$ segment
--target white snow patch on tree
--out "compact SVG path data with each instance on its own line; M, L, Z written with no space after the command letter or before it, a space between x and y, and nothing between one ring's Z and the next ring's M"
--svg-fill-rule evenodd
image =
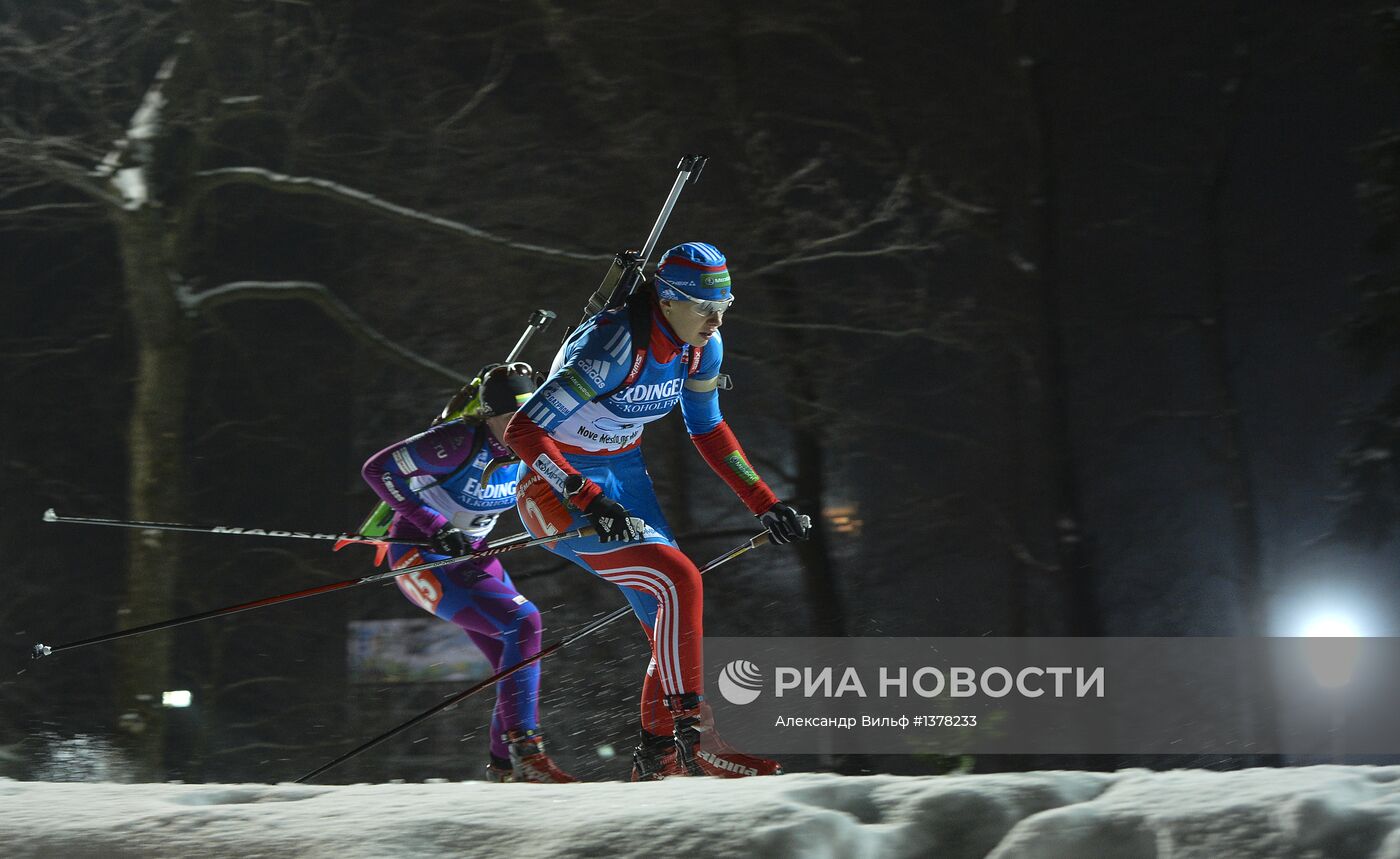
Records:
M163 115L167 102L162 89L173 73L177 59L173 56L164 61L130 121L124 138L118 141L96 170L98 176L111 176L111 183L121 196L124 209L135 211L150 201L150 192L147 172L154 160L153 146L162 129Z

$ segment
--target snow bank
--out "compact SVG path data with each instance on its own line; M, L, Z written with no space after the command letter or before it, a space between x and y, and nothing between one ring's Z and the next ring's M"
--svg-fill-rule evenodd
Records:
M1116 773L1061 772L933 777L796 775L746 780L674 779L652 784L494 785L479 782L334 786L266 785L95 784L0 781L0 856L8 857L328 857L497 857L612 856L914 857L1020 859L1203 859L1315 857L1400 859L1400 767L1320 767L1232 772L1126 770Z

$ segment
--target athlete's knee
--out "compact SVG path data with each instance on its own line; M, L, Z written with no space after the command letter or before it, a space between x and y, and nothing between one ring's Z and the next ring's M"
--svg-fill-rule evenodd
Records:
M669 545L652 543L584 556L600 576L622 587L639 619L645 626L654 626L657 608L696 606L701 605L703 594L699 570L679 550Z
M504 634L511 636L520 647L524 649L538 648L542 634L542 622L541 615L536 606L527 600L520 604L512 615L510 627Z
M668 545L657 545L658 556L663 561L657 566L666 576L678 592L692 593L698 596L702 591L702 579L698 568L680 550Z

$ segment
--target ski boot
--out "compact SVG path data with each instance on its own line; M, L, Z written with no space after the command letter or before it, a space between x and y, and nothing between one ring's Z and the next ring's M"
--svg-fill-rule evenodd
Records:
M783 774L782 766L775 761L741 753L723 741L715 730L711 708L703 702L703 697L695 693L685 693L668 697L667 704L675 719L674 738L677 754L677 766L687 775L726 778Z
M493 783L509 783L515 781L511 760L499 758L493 754L486 768L486 781Z
M633 765L631 775L631 782L660 780L669 775L687 775L677 764L676 746L673 735L656 735L642 729L639 733L640 741L633 751Z
M539 731L513 729L508 732L506 736L510 751L510 762L514 782L551 783L570 783L578 781L558 767L545 753L542 735Z

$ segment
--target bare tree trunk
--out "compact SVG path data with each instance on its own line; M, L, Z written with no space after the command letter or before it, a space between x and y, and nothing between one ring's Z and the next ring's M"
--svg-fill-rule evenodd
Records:
M1202 237L1205 260L1206 305L1201 324L1203 344L1216 384L1214 411L1219 422L1228 498L1233 522L1234 573L1238 590L1243 635L1258 638L1268 636L1267 603L1258 499L1243 426L1243 407L1231 350L1228 265L1226 257L1225 196L1234 173L1243 97L1251 73L1251 52L1237 6L1234 11L1242 36L1234 51L1236 65L1224 91L1224 129L1211 158L1203 200ZM1240 681L1246 696L1246 717L1258 747L1276 747L1275 688L1270 675L1252 673ZM1276 766L1279 757L1265 754L1259 763Z
M799 363L788 367L788 381L794 388L794 395L789 397L792 416L792 444L796 470L794 507L812 517L813 526L808 539L796 546L801 564L813 635L841 637L846 633L845 611L827 537L823 514L826 504L826 441L823 431L824 424L816 410L819 394L811 369ZM787 355L808 356L816 353L816 346L808 333L786 328Z
M172 288L165 227L157 211L145 208L117 215L117 230L124 269L124 286L135 348L137 375L128 432L129 463L128 488L129 515L136 520L178 521L186 510L183 445L188 363L188 334ZM118 658L118 712L135 765L148 777L162 775L165 728L160 695L168 686L172 665L171 636L157 634L120 643ZM119 625L129 627L172 617L181 557L180 536L169 532L141 531L130 537L126 588Z
M847 627L824 521L826 469L826 441L817 407L822 397L805 360L819 351L816 344L798 329L784 329L785 354L793 358L787 369L792 420L791 442L797 471L794 503L798 510L810 516L813 524L808 540L797 545L814 636L842 636ZM754 104L746 84L763 72L756 68L744 39L735 37L730 50L729 95L733 113L733 130L740 149L754 140L753 129L760 126L754 119L754 111L768 106ZM747 200L766 201L767 232L780 237L784 247L800 247L802 237L793 234L788 215L773 193L772 185L783 177L763 174L756 163L750 165ZM740 2L729 6L730 25L734 33L748 33L748 8ZM773 282L786 280L780 275ZM796 310L795 319L804 311Z
M813 523L809 538L796 546L802 565L804 583L811 612L812 634L820 636L841 637L846 634L846 614L833 562L822 512L825 508L825 444L816 431L808 428L794 430L793 436L797 465L795 506L812 517Z
M1008 556L1008 609L1007 634L1016 637L1030 635L1030 606L1031 568L1027 556L1033 551L1027 526L1034 520L1031 514L1035 493L1030 485L1026 448L1028 440L1022 428L1025 418L1025 403L1029 396L1024 377L1024 369L1011 351L1008 356L1007 389L1007 406L1010 419L1005 469L1007 492L1006 502L1009 512L1007 524L1008 536L1016 547Z
M1065 602L1066 628L1070 635L1093 637L1104 633L1096 570L1084 526L1083 503L1072 431L1070 371L1067 363L1062 299L1060 209L1054 117L1048 80L1049 70L1033 42L1035 8L1008 0L1002 14L1012 79L1020 97L1017 108L1027 150L1025 188L1011 188L1007 209L1026 207L1022 238L1011 229L1008 236L1010 262L1022 273L1029 290L1022 300L1035 320L1022 328L1032 355L1027 390L1040 392L1038 424L1046 467L1047 495L1054 542L1054 560ZM1029 535L1043 534L1045 523L1032 521L1026 530ZM1026 511L1033 517L1045 514L1043 507Z
M1216 381L1216 410L1221 426L1223 456L1227 469L1227 492L1236 531L1236 576L1240 588L1245 635L1266 636L1262 559L1262 540L1258 520L1258 500L1241 424L1243 409L1230 350L1231 336L1224 217L1225 195L1233 176L1238 134L1240 103L1249 70L1249 45L1243 43L1235 48L1239 64L1224 91L1228 94L1224 106L1226 128L1213 154L1203 201L1202 222L1207 294L1205 314L1201 322L1203 341Z
M1054 146L1054 127L1046 89L1046 67L1043 61L1027 58L1021 60L1029 106L1035 170L1031 192L1034 217L1033 229L1039 251L1035 284L1039 292L1041 366L1045 395L1045 436L1051 461L1052 496L1057 564L1068 605L1068 631L1074 636L1099 636L1104 632L1097 590L1097 574L1083 526L1083 506L1071 430L1070 377L1065 352L1065 323L1061 302L1060 249L1058 179Z

